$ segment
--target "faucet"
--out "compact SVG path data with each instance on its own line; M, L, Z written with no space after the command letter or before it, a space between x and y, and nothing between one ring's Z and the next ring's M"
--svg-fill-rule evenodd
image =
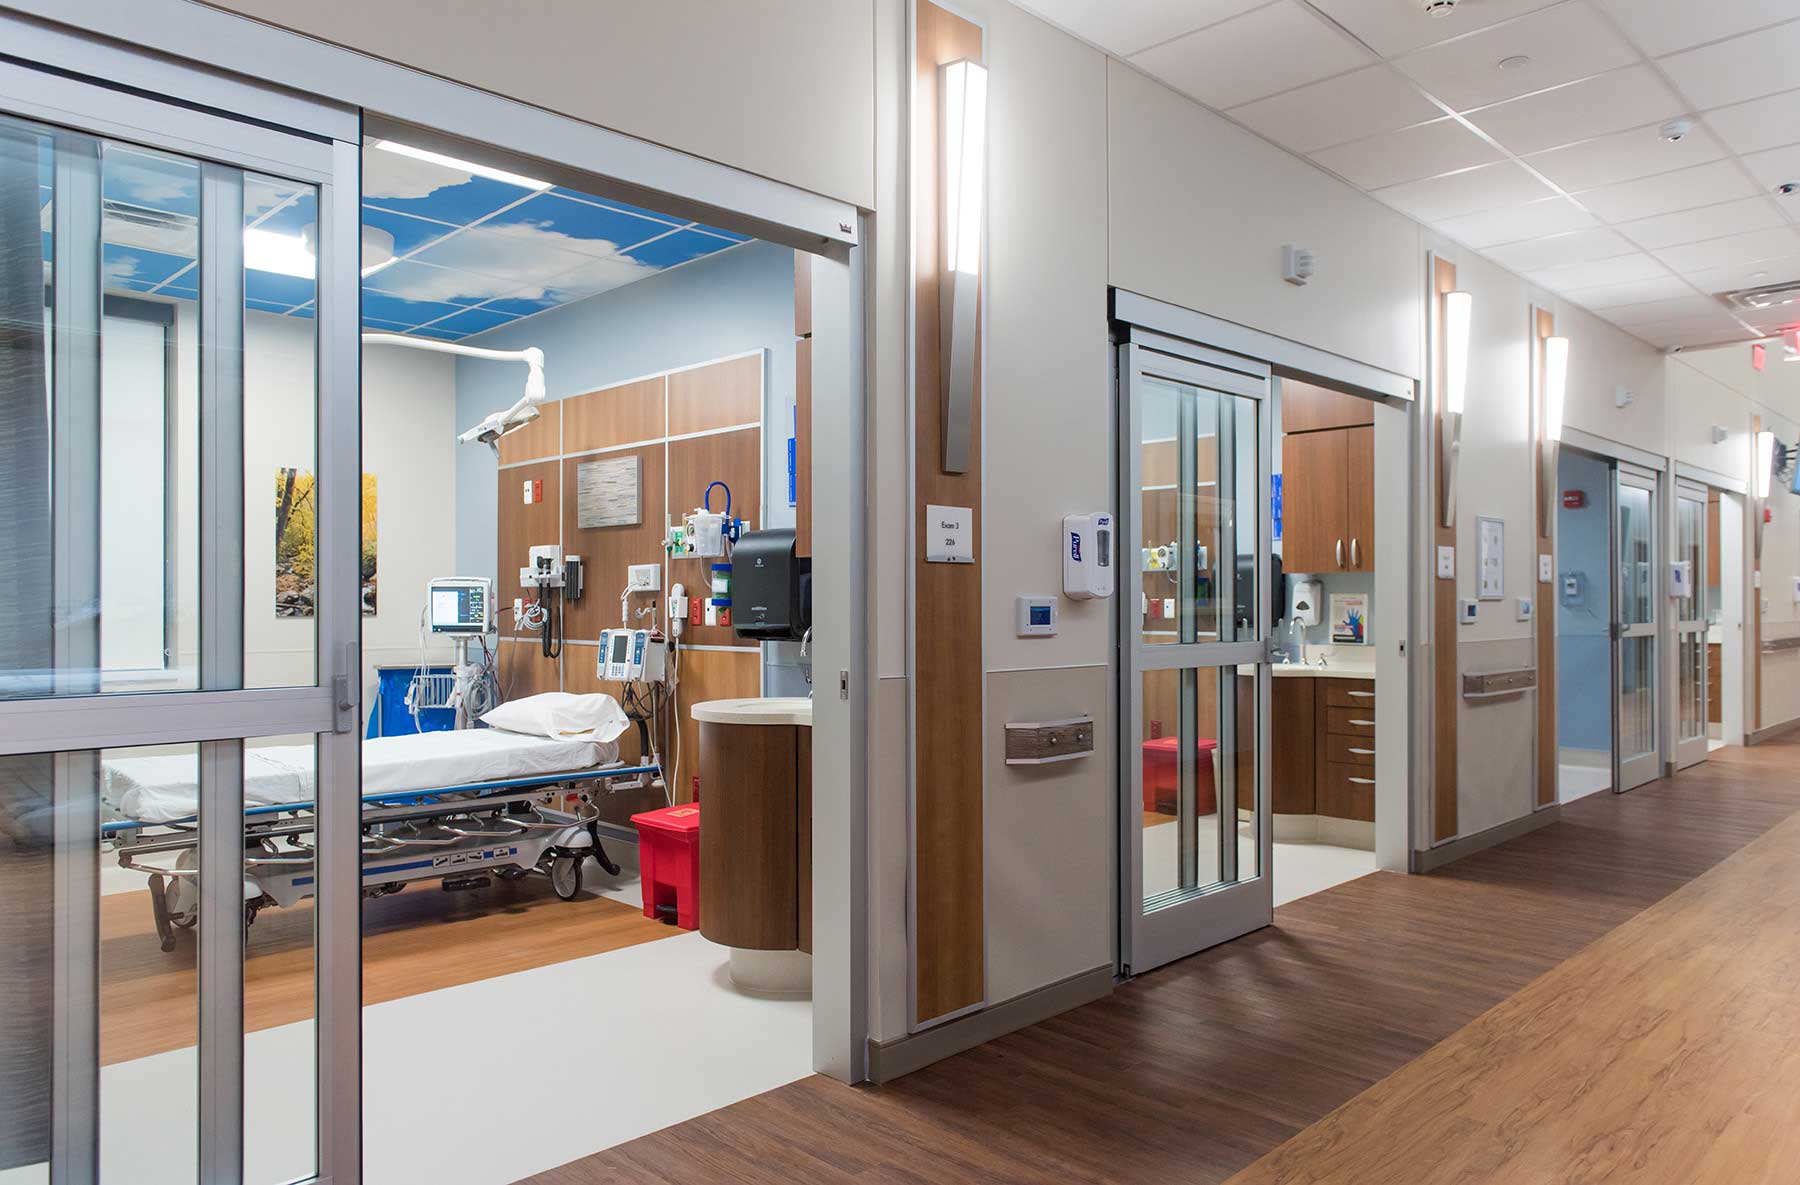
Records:
M810 699L813 680L812 664L809 655L809 650L812 634L812 630L809 625L803 633L799 654L804 675L809 688L808 695Z
M1316 662L1317 667L1323 669L1327 667L1327 655L1322 647L1317 655Z

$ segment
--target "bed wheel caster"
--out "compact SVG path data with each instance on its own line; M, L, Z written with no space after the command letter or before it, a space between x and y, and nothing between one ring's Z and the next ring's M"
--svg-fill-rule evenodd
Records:
M580 893L582 883L581 862L580 857L564 856L554 857L549 868L549 878L554 892L561 900L568 901L574 900Z
M172 933L161 938L160 943L160 950L164 953L172 953L176 947L176 940Z

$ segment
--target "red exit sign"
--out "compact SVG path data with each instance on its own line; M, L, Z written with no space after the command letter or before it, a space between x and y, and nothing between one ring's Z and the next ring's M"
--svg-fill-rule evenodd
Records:
M1585 491L1579 490L1565 490L1562 494L1562 506L1566 509L1583 509L1587 503Z

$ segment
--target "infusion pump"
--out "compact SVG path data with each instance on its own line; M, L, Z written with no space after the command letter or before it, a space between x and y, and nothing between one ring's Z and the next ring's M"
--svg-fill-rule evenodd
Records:
M652 631L641 629L613 629L602 632L597 663L597 678L607 681L661 683L665 678L666 646Z

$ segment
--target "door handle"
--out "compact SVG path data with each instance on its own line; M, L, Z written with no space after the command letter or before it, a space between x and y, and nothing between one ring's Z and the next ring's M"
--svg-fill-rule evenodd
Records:
M1373 727L1377 723L1373 720L1351 719L1349 723L1356 726L1364 726Z
M1349 696L1359 698L1373 698L1376 694L1371 691L1360 691L1352 690L1345 693Z
M1347 751L1354 754L1361 755L1374 755L1376 750L1354 747L1349 747Z
M1336 562L1340 568L1344 566L1344 552L1343 541L1340 537L1336 542L1335 552Z
M1351 784L1366 785L1375 785L1374 779L1352 777L1347 779Z
M1354 536L1351 541L1351 567L1359 567L1361 566L1359 539Z

